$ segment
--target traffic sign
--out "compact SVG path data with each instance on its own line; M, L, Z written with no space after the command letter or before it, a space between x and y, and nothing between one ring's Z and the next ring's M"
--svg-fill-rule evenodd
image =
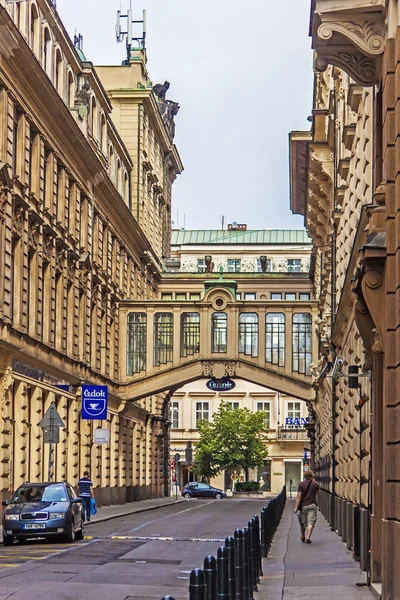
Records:
M107 420L108 386L82 385L82 411L81 415L82 419L91 420Z
M53 451L53 443L59 443L59 429L66 427L61 417L58 412L55 404L51 403L48 409L39 424L39 425L43 430L43 442L50 444L49 452L48 473L48 480L51 481L51 471Z

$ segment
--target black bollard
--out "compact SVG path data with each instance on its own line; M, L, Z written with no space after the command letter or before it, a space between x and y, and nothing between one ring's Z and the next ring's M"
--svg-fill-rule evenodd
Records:
M244 600L249 600L252 596L249 590L250 586L249 577L249 546L248 539L249 535L247 526L243 530L243 552L242 556L243 566L243 584Z
M248 568L249 590L249 598L252 599L253 597L254 586L253 575L253 565L252 542L252 533L251 529L252 529L251 521L249 521L247 526L248 534L247 538L248 548Z
M205 600L206 596L206 589L204 572L200 569L197 568L192 571L190 575L189 590L189 600Z
M210 555L204 559L204 572L206 588L206 600L216 600L217 596L217 562L214 556Z
M264 507L261 512L261 521L260 525L261 529L261 539L260 543L261 555L263 558L267 557L267 552L266 531L266 508Z
M228 553L228 569L229 591L229 600L235 600L235 542L233 536L228 536L225 541L225 547Z
M242 530L235 530L234 534L235 546L235 600L244 600L244 586L243 561L243 557L244 535Z
M252 518L249 523L250 541L251 568L252 572L252 577L253 591L258 591L257 585L257 581L258 563L256 552L256 531L254 518Z
M218 600L229 600L229 554L227 549L224 545L218 549L217 554L217 569L218 575L217 592L217 596Z
M259 515L255 516L256 524L256 536L257 558L257 564L258 570L257 583L260 583L260 577L263 576L262 563L261 547L260 526L260 520L258 516Z
M165 596L161 599L164 600L175 600L172 596L166 595L168 596Z

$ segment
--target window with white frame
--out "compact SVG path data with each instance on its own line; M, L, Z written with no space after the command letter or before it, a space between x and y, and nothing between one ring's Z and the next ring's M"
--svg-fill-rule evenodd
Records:
M172 424L172 429L179 429L180 423L180 402L178 401L171 401L170 406L170 420Z
M239 402L233 401L228 401L227 404L231 406L232 409L239 409Z
M287 272L300 272L301 270L301 259L287 259Z
M293 355L293 371L307 375L311 375L311 370L310 366L312 361L312 318L310 313L297 313L293 315L293 329L292 333Z
M227 268L228 272L240 272L241 270L241 260L239 259L228 259L227 262Z
M294 401L291 401L287 402L287 416L286 425L289 426L293 426L299 423L300 422L301 414L301 406L300 402Z
M207 272L207 268L206 263L204 258L200 259L197 259L197 272L201 273L205 273Z
M256 293L245 293L245 300L256 300Z
M197 423L201 420L209 421L209 402L207 401L199 401L201 402L196 402L196 425L197 427Z
M257 412L265 412L265 418L266 428L269 429L271 428L271 407L270 402L266 402L262 401L261 402L257 402Z
M310 293L300 293L299 296L299 300L306 301L310 300Z

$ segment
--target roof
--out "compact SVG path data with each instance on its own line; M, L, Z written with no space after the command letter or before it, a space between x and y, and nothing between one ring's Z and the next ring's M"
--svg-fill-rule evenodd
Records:
M222 244L261 244L265 245L270 244L312 244L312 241L305 230L267 230L246 230L242 231L234 230L173 230L171 244L176 245Z

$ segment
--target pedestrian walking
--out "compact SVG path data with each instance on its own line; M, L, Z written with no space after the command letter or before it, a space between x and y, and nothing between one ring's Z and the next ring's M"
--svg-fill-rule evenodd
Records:
M310 539L317 519L317 502L316 498L320 488L314 477L314 473L310 470L305 470L304 475L305 479L299 483L296 499L294 513L298 515L301 531L301 536L300 538L303 543L312 543Z
M87 521L90 521L91 513L91 499L94 498L93 488L93 484L90 478L90 475L88 471L85 471L82 478L78 481L79 495L82 500L83 512L86 517Z

